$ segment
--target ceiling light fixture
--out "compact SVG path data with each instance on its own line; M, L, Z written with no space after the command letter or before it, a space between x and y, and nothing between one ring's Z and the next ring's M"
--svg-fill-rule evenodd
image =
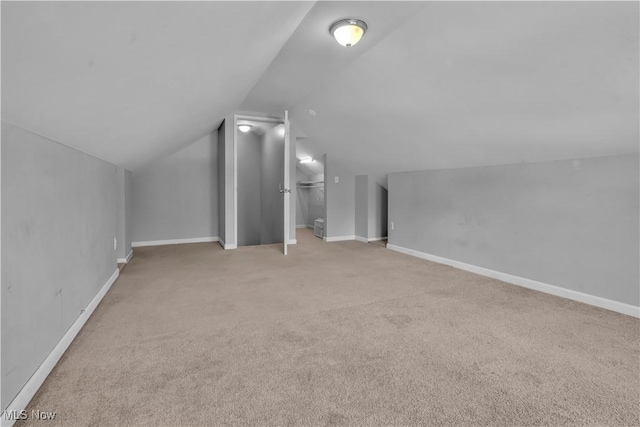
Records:
M340 20L332 24L329 30L330 34L334 37L339 44L346 47L350 47L358 43L368 29L367 25L364 21L357 19L350 18Z
M305 158L303 158L299 161L301 164L310 163L314 161L313 158L309 157Z
M241 132L246 133L250 131L252 126L248 124L240 124L239 123L238 128Z

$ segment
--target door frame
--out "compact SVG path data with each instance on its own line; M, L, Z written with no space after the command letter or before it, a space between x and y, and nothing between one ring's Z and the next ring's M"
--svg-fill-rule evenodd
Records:
M262 122L284 124L285 120L284 118L276 115L270 115L260 116L240 114L233 114L233 126L234 130L233 135L233 157L234 179L234 240L237 246L238 238L238 160L237 145L239 133L237 122L241 120ZM290 188L290 182L284 182L283 185L286 188ZM285 229L285 238L287 233Z

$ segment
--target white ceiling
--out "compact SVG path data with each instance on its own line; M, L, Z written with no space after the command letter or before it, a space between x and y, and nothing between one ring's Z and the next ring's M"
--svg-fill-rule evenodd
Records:
M596 2L431 2L384 38L337 71L333 71L299 98L279 99L280 104L290 106L292 119L309 135L301 144L306 151L329 154L329 161L339 160L355 173L369 173L446 168L552 160L638 152L639 135L638 82L638 3ZM270 85L268 70L248 97ZM386 16L373 14L367 21L373 30ZM280 61L294 63L300 51L293 51ZM317 116L309 116L308 109L316 110ZM333 43L340 53L348 50ZM287 52L291 38L280 53Z
M220 2L2 3L2 119L129 169L176 150L214 129L225 115L238 109L276 114L289 108L293 125L307 136L299 145L314 157L326 153L359 174L549 160L638 152L639 7L637 2ZM330 23L346 16L366 20L371 28L359 44L349 49L339 46L327 33ZM317 112L316 118L307 114L310 108Z
M223 117L237 108L313 4L309 2L2 2L2 119L107 161L130 168L174 151L196 140L217 127Z

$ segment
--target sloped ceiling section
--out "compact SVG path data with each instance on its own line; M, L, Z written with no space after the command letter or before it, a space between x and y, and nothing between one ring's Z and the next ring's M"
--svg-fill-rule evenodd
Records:
M305 137L299 146L314 158L326 153L358 174L540 161L638 152L639 3L631 2L266 2L2 2L2 119L130 170L175 151L213 130L225 115L237 110L278 114L289 108L292 125ZM338 45L327 32L332 21L347 17L366 19L371 28L360 43L349 50Z
M322 1L316 3L303 20L242 104L243 109L257 111L280 112L284 109L293 107L297 101L330 82L335 73L349 65L424 7L428 2L341 1ZM348 49L340 48L328 32L331 23L339 19L354 16L376 24L356 46Z
M237 108L313 5L313 2L2 2L2 119L89 154L130 169L178 149L212 131L224 116Z
M325 23L313 28L301 25L245 100L244 107L271 105L290 108L291 119L309 136L299 143L305 154L316 156L326 152L356 173L373 173L541 161L631 153L637 156L639 139L638 77L639 73L638 2L426 2L374 43L366 44L369 37L374 38L376 28L385 26L386 12L372 10L367 3L362 4L362 13L352 3L346 13L339 2L318 4L305 19L312 22L320 6ZM371 29L360 44L348 50L335 43L325 31L332 21L346 16L365 17ZM322 52L324 64L302 88L294 64L302 62L315 50ZM296 91L281 86L290 80ZM309 116L308 109L316 110L317 116ZM298 45L301 38L306 41L304 48Z

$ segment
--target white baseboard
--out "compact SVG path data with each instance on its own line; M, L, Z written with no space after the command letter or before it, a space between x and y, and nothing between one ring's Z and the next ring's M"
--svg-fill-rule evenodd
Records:
M139 247L156 246L164 245L185 244L192 243L215 242L219 242L219 237L215 236L213 237L192 238L182 239L159 240L153 241L148 241L132 242L132 247Z
M298 229L309 228L307 225L296 225L297 230Z
M12 413L18 413L26 408L31 400L64 353L113 284L119 276L119 271L117 268L115 271L84 310L82 310L79 316L23 387L18 394L8 406L5 413ZM1 427L9 427L13 425L16 420L8 420L2 415L1 422Z
M376 241L387 240L387 237L381 237L367 238L359 236L355 236L355 240L366 243L372 242Z
M290 239L287 244L289 245L293 245L297 244L297 239Z
M355 240L357 236L353 235L349 235L351 236L340 236L328 237L324 237L323 240L327 242L333 242L342 241Z
M580 302L624 314L638 318L640 318L640 307L635 306L588 294L520 277L449 259L402 247L390 244L387 244L387 249L442 264L448 265L463 270L499 280L519 286Z
M219 237L217 241L224 250L236 249L238 245L234 244L227 244L221 239Z
M117 263L125 263L125 264L129 263L133 255L133 251L131 249L125 258L119 258L117 259Z

